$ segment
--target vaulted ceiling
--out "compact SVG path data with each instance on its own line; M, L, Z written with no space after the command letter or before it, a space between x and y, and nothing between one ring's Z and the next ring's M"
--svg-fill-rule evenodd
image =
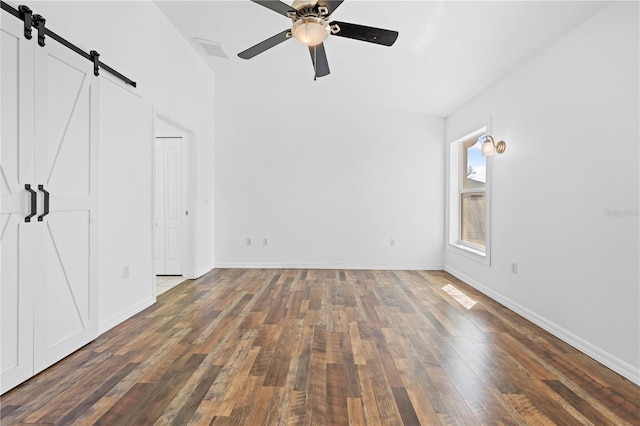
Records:
M335 20L400 31L395 46L386 47L331 35L325 42L331 74L313 81L313 69L308 49L295 39L289 40L249 60L239 59L236 54L255 44L290 27L289 19L248 0L222 1L175 1L155 0L158 6L178 30L193 46L216 73L217 84L224 84L225 78L246 82L251 86L285 90L293 96L326 96L338 102L353 101L439 116L447 116L483 90L595 14L609 3L597 1L382 1L346 0L330 17ZM228 59L206 55L193 39L195 37L220 43L229 54Z

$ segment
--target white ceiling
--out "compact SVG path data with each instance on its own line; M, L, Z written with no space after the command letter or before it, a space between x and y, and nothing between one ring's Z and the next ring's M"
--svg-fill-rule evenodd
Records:
M293 38L249 60L239 59L236 54L255 44L288 28L291 24L287 18L248 0L220 1L177 1L155 0L158 6L215 71L218 84L222 84L225 78L241 79L252 85L264 85L304 95L317 96L319 92L337 102L358 102L439 116L447 116L497 80L585 21L609 3L596 1L382 1L346 0L332 15L331 19L400 31L395 46L386 47L330 35L325 43L331 74L313 81L313 70L308 49ZM231 59L206 56L196 46L193 37L221 42Z

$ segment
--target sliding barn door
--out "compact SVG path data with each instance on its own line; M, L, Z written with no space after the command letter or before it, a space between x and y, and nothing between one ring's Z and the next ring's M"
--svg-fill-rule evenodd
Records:
M34 362L35 372L40 371L97 337L98 314L97 309L97 191L98 79L94 76L91 63L73 52L50 40L45 48L36 50L36 122L35 179L42 188L40 192L43 208L46 208L45 191L49 192L49 212L36 227L36 274L37 290L35 298L35 357Z
M32 255L34 244L34 223L37 219L33 217L31 222L25 222L25 218L31 214L31 197L24 185L32 185L34 147L33 130L33 49L23 37L21 22L2 12L0 35L2 58L0 62L1 124L1 155L0 159L1 183L0 245L1 249L0 306L0 369L0 394L30 377L33 372L33 301L34 271L37 265Z

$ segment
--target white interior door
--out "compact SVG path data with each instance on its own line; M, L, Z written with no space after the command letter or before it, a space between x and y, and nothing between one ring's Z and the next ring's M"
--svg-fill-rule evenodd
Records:
M184 210L183 208L182 179L183 172L182 167L182 148L183 146L181 138L164 138L165 192L165 213L164 217L165 227L165 245L166 267L166 274L171 275L182 275L182 218Z
M164 216L165 197L164 156L164 138L156 138L155 169L156 182L155 187L155 229L155 245L154 249L155 259L155 267L156 275L166 275L165 231Z
M36 49L36 128L35 173L36 180L50 195L50 213L36 224L36 254L38 265L36 272L35 318L34 337L35 346L34 365L36 373L97 337L98 322L97 301L97 190L98 176L97 115L99 79L94 76L91 63L55 42L49 41L46 47ZM41 203L44 203L44 192L40 191Z
M1 249L0 314L0 394L33 376L33 300L34 272L38 261L33 256L35 215L29 223L24 220L31 212L30 194L25 188L25 184L33 185L33 158L34 154L33 123L33 49L23 35L22 22L2 12L0 35L2 58L0 62L1 122L1 159L0 163L1 179L0 245Z
M156 153L156 275L181 275L183 271L182 258L182 234L183 200L183 143L182 138L176 137L166 138L157 138Z

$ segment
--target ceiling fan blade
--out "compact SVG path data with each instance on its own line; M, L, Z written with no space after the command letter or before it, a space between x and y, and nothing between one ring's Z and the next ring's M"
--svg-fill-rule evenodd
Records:
M297 12L292 7L280 1L276 0L250 0L255 3L259 4L269 9L285 16L289 16L286 14L289 12Z
M317 5L318 6L323 6L327 8L329 12L329 16L330 15L342 4L344 0L318 0Z
M287 35L291 31L288 29L267 39L249 48L244 51L239 53L238 56L243 59L249 59L279 44L291 38Z
M309 46L309 49L314 67L315 75L317 77L322 77L328 75L330 72L327 58L323 42L318 45L316 46Z
M334 35L378 44L388 46L392 46L395 42L398 36L398 32L390 30L383 29L342 22L335 21L330 23L331 26L338 24L340 29L338 32L333 34Z

